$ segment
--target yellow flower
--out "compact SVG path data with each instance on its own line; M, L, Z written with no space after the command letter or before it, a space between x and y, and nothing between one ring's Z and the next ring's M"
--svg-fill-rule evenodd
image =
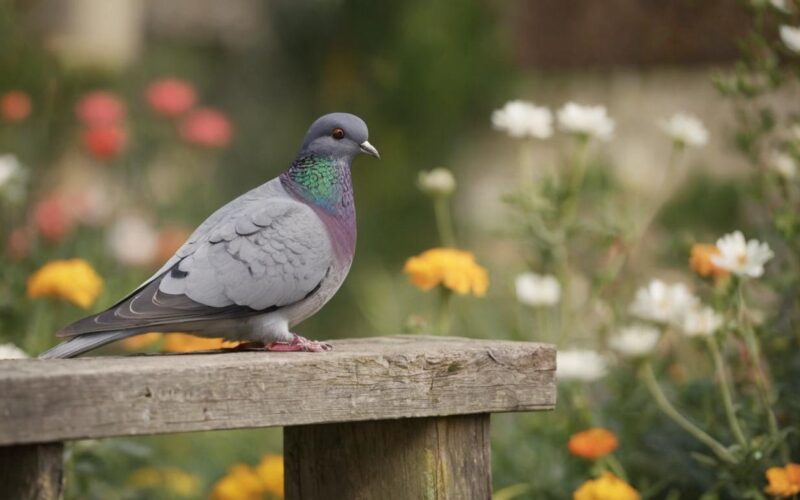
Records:
M638 492L623 480L608 472L604 472L599 478L592 480L588 480L581 485L573 494L573 500L637 500L640 498Z
M419 255L408 259L404 267L404 272L408 274L412 283L422 290L429 290L440 284L449 289L459 294L471 293L479 297L484 296L488 287L488 272L476 262L473 254L469 252L450 248L435 248L426 251Z
M273 496L280 498L284 498L284 460L282 455L265 455L256 467L256 471L262 482L267 493Z
M198 477L177 468L166 468L160 469L152 467L146 467L134 471L129 478L129 484L140 489L149 489L162 488L175 496L186 497L196 496L200 489L200 481Z
M95 301L103 287L103 281L90 265L82 259L72 259L68 260L58 260L49 262L29 277L27 284L27 294L29 298L52 297L63 299L85 309L89 308Z
M186 352L218 349L235 345L220 338L206 338L178 332L165 333L164 349L169 352Z
M150 332L126 338L120 342L123 347L128 350L139 350L152 344L160 340L162 335L160 332Z
M766 475L769 485L764 489L767 494L778 497L789 497L795 495L800 494L800 464L794 463L790 463L783 467L771 467L766 471Z
M236 464L229 469L228 474L217 482L212 491L211 500L261 500L266 497L284 499L284 470L283 457L279 455L265 455L255 468L245 464Z
M568 443L568 448L571 453L582 458L595 459L602 457L614 451L618 445L618 438L611 432L602 428L591 428L589 429L572 435Z
M262 500L263 484L253 468L245 464L236 464L229 468L228 474L218 481L214 486L211 495L211 500Z
M689 263L691 269L701 277L708 277L712 276L716 278L721 278L729 275L729 272L713 263L712 257L719 255L720 252L716 245L710 244L695 244L691 247Z

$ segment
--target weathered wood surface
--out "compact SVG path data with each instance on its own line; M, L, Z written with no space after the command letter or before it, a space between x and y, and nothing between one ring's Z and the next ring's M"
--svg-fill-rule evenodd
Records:
M0 498L7 499L59 500L61 498L63 479L63 445L59 443L40 444L0 447Z
M385 499L427 499L436 500L489 499L491 495L491 464L488 414L455 416L284 427L284 444L287 500L328 500L333 498L360 500Z
M553 409L555 402L555 348L550 345L520 342L410 336L334 341L335 350L323 353L275 353L251 352L87 358L60 360L12 360L0 362L0 445L61 441L76 439L220 429L295 425L432 416Z

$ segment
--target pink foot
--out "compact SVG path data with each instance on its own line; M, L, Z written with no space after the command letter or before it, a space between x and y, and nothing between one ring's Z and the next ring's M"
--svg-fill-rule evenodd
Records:
M312 341L293 333L293 340L290 342L273 342L265 346L265 350L269 351L280 352L322 352L332 350L333 346L329 343L326 342Z

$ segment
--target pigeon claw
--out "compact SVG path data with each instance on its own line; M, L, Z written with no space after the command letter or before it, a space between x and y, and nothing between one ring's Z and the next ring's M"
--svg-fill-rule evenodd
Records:
M333 346L329 343L325 342L313 341L299 335L293 334L294 336L291 342L273 342L266 345L264 350L276 352L322 352L332 350Z

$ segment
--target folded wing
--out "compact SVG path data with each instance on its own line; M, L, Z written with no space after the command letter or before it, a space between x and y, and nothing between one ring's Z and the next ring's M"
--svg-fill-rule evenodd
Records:
M287 197L265 199L245 196L213 215L201 226L156 275L127 297L104 312L75 322L58 332L61 337L93 332L139 329L182 323L234 318L269 312L302 300L316 291L325 277L331 264L332 255L330 239L323 223L309 206Z

